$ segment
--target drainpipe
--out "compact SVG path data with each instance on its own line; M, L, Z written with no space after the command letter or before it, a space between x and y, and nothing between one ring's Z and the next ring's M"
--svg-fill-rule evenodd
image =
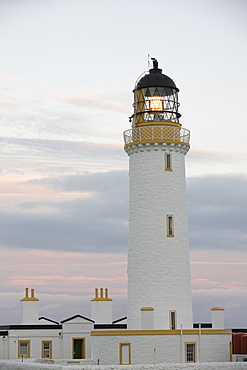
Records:
M180 362L183 363L183 327L181 324L180 335Z
M198 337L198 353L199 351L198 356L198 362L201 362L201 324L199 324Z

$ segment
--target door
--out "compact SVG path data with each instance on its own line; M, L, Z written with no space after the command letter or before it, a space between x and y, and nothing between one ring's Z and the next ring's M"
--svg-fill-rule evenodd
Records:
M85 357L85 338L73 338L73 359L84 359Z

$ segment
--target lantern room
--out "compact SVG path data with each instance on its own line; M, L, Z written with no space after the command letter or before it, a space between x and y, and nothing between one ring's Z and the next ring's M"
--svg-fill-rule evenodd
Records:
M178 98L178 94L179 90L172 79L162 73L162 69L158 69L158 63L156 59L152 57L153 63L153 68L149 70L149 73L138 79L134 91L134 113L131 119L133 119L132 124L133 128L139 126L157 124L157 123L167 125L167 122L171 122L179 124L179 119L181 116L178 112L179 105Z
M133 90L134 96L134 112L130 119L132 123L132 128L124 132L125 149L128 151L133 145L137 145L155 143L160 143L165 144L176 143L187 146L187 151L189 147L190 134L189 130L183 128L179 121L181 115L178 111L179 108L178 95L179 90L172 79L162 73L162 69L158 68L158 63L156 59L152 58L153 64L153 68L141 75L138 79Z

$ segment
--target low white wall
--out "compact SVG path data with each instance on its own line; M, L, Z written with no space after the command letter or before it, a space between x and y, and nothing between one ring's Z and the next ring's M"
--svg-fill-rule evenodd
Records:
M151 330L142 335L132 335L135 333L131 331L125 331L125 335L114 335L114 331L108 333L93 332L92 339L93 357L96 362L99 358L99 363L103 365L114 364L116 365L120 363L120 343L130 343L131 364L140 364L179 363L185 363L185 359L186 343L195 343L196 351L196 362L226 362L230 360L230 347L231 333L221 334L211 334L207 330L199 337L196 330L188 334L179 335L180 331L171 331L170 335L164 335L152 334Z
M2 341L6 348L5 349L2 359L11 359L13 360L18 358L18 340L30 340L30 358L40 358L42 355L42 340L52 341L52 356L54 359L62 357L61 348L61 339L59 336L60 329L51 330L42 328L42 325L40 325L40 330L13 330L9 331L9 335L6 338L5 342Z
M212 370L219 369L217 370L234 369L247 369L247 363L204 363L182 364L171 364L145 365L107 365L103 366L97 365L91 366L87 365L79 366L68 366L45 364L31 363L29 362L23 363L7 361L0 361L0 370L22 370L26 369L33 370L93 370L124 370L122 369L145 370L149 369L156 370L182 370L186 369L201 370Z

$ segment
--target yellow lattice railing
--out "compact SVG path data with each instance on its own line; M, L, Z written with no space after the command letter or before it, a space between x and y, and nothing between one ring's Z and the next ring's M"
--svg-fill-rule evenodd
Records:
M190 137L190 131L184 128L177 127L171 126L146 126L144 127L140 127L133 129L128 130L124 132L124 138L125 146L132 145L130 144L141 142L145 143L146 142L172 142L181 143L189 145Z

